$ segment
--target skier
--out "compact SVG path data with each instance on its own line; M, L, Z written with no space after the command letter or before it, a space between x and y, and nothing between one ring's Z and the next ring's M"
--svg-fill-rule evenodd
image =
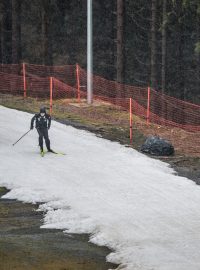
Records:
M48 129L50 129L51 123L51 117L50 115L46 113L46 111L45 107L41 107L43 108L40 108L40 113L34 115L32 119L31 120L31 124L30 129L32 130L34 126L34 122L35 120L36 124L35 126L39 135L39 141L40 151L42 156L44 155L43 146L43 139L44 137L45 141L48 152L53 152L53 151L50 147L50 141L48 135Z

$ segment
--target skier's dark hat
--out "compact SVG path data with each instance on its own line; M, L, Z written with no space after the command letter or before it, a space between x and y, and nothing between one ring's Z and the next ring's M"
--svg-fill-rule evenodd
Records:
M46 108L45 107L41 107L40 109L40 113L46 113Z

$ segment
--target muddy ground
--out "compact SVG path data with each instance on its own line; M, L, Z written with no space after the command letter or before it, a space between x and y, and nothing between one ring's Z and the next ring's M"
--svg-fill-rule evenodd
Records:
M88 242L88 235L66 234L59 230L40 229L40 225L42 225L43 213L35 211L39 207L35 205L23 203L15 200L1 199L0 202L0 269L3 270L102 270L116 267L117 266L106 262L106 255L111 252L105 247L98 247ZM0 188L0 197L8 191L4 188Z
M27 204L15 200L1 199L0 200L0 270L84 270L101 270L114 269L118 266L106 262L106 255L112 251L104 247L98 247L88 242L89 238L88 235L65 234L60 230L41 229L43 214L42 212L37 212L38 205ZM179 166L179 160L171 158L170 162L176 170L177 174L187 177L199 184L200 184L200 170L195 167L194 163L188 167L183 165L184 160L181 160L181 166ZM8 191L4 188L0 188L0 197Z

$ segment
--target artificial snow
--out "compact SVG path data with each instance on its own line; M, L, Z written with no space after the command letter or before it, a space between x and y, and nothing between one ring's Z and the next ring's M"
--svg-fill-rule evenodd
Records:
M6 186L10 191L3 198L17 199L25 202L40 203L39 209L46 212L42 228L56 228L68 233L90 233L90 241L98 245L105 245L114 250L107 257L108 261L120 264L123 269L132 270L200 270L200 188L190 180L175 175L173 170L165 163L148 157L130 148L125 147L117 143L102 139L86 131L82 131L53 121L49 133L52 150L66 152L65 156L48 153L42 158L39 153L37 133L35 129L29 133L14 146L12 144L30 128L30 121L33 115L19 111L10 109L0 106L0 186Z

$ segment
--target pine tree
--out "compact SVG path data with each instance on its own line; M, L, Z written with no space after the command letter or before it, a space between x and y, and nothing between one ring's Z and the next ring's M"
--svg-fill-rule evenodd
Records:
M152 13L151 28L151 76L150 80L151 84L151 87L155 89L157 88L156 70L156 51L157 47L156 42L157 44L156 33L156 14L157 4L157 0L152 0L152 5L151 9Z
M12 63L19 63L21 59L21 0L12 0Z

